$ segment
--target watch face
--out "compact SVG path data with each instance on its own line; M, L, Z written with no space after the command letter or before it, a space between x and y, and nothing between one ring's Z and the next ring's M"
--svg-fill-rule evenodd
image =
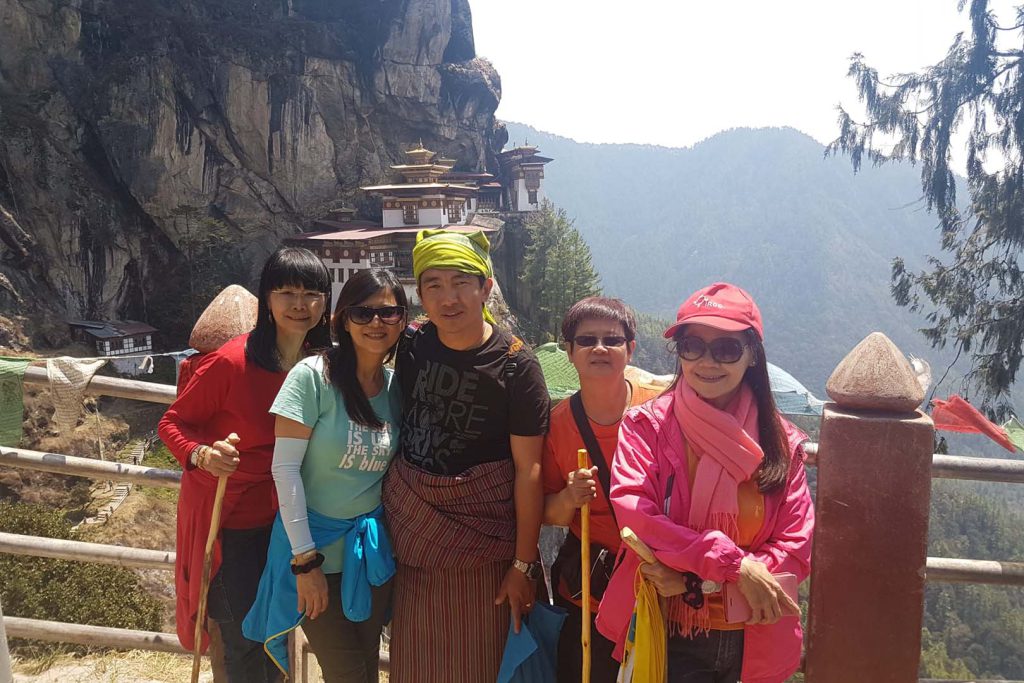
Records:
M539 561L536 561L528 563L514 558L513 562L513 566L520 571L530 580L535 580L541 575L541 565Z

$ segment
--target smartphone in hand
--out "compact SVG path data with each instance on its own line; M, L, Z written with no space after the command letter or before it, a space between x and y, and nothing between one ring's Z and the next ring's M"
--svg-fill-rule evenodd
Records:
M736 583L725 583L722 592L726 621L730 623L745 623L751 620L753 616L752 609ZM798 588L799 582L795 574L789 573L772 574L783 590L795 603L799 604L798 597Z

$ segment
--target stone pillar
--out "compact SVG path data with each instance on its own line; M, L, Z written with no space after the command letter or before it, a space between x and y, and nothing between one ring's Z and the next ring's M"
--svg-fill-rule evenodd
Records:
M833 373L825 389L834 402L825 405L818 452L816 513L805 673L807 683L917 683L920 656L934 427L930 418L917 409L925 394L906 358L884 334L874 332L850 352Z

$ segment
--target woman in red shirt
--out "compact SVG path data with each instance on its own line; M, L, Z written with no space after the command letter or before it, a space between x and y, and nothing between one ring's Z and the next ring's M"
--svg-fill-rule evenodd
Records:
M209 617L217 622L224 645L225 666L230 683L258 683L280 680L277 668L264 653L262 644L244 638L240 626L255 597L264 565L277 502L270 470L274 443L274 417L268 411L289 370L303 357L330 344L329 317L330 276L318 257L306 249L285 247L272 254L263 267L259 286L257 323L253 330L224 344L220 349L202 358L189 381L159 423L158 434L184 468L178 506L176 580L176 628L183 647L193 649L204 550L218 477L229 476L222 512L222 527L214 549L208 603Z

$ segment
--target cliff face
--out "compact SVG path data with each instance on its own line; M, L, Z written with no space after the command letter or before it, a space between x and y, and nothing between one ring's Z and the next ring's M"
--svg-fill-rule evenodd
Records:
M357 186L384 180L409 144L418 142L458 160L458 169L484 169L505 140L492 115L500 98L500 80L488 62L476 58L467 0L9 0L0 1L0 277L0 316L42 309L58 316L144 318L161 325L159 300L182 287L170 274L180 272L188 241L209 217L228 225L229 239L254 262L331 201L365 202Z

